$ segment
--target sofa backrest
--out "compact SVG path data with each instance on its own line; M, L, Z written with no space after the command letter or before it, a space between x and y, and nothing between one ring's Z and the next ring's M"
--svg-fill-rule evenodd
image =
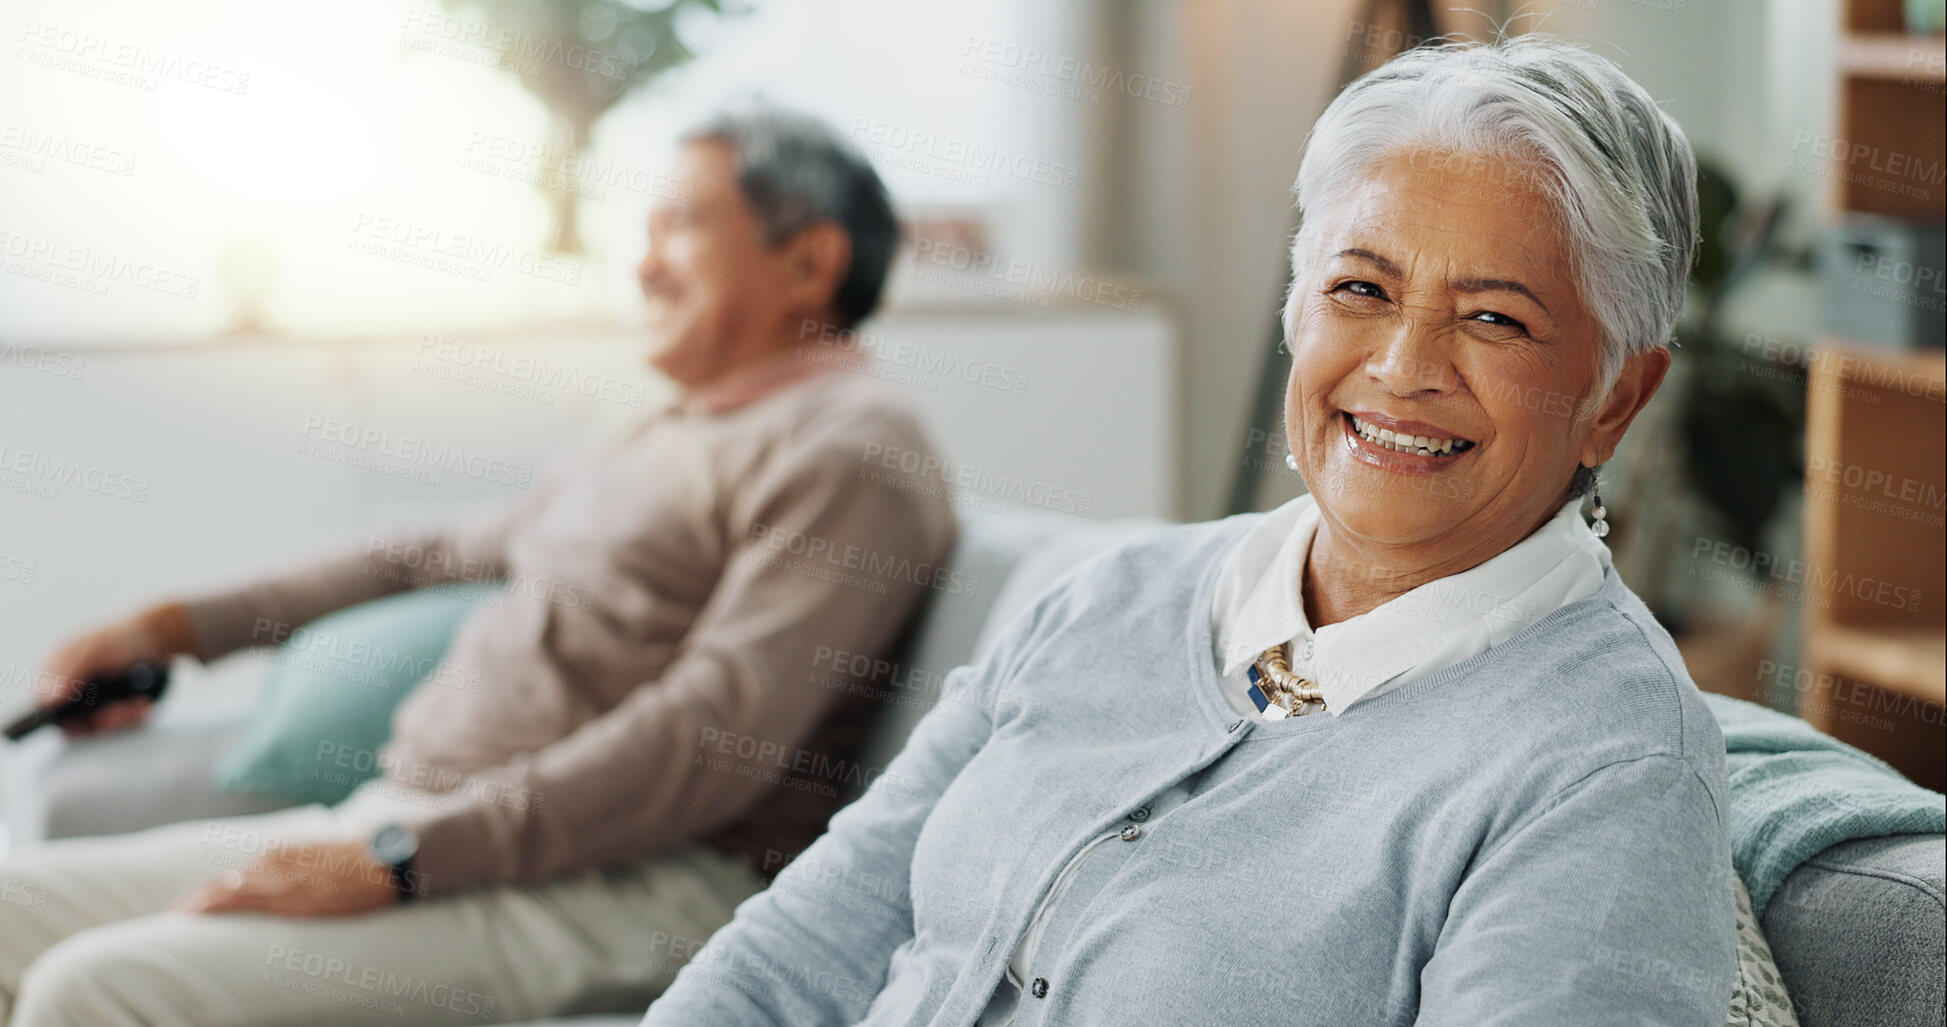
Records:
M960 536L947 566L969 584L962 592L936 592L916 620L893 672L896 699L882 709L859 754L861 765L883 769L903 747L914 726L935 701L948 673L984 655L1014 618L1065 571L1095 553L1157 525L1149 519L1096 522L1054 513L1018 511L1003 513L962 512Z
M1763 915L1762 926L1802 1027L1880 1027L1909 1024L1940 1024L1947 1019L1947 901L1943 901L1943 874L1947 872L1947 836L1936 834L1865 838L1833 845L1796 869L1773 895Z

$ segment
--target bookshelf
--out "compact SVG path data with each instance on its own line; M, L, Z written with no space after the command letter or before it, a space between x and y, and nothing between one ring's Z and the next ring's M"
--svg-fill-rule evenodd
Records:
M1905 350L1829 337L1822 339L1808 370L1805 515L1805 620L1799 713L1819 729L1883 758L1923 786L1947 790L1947 592L1947 358L1938 350ZM1843 30L1837 52L1837 105L1832 137L1848 144L1833 151L1829 206L1834 219L1854 212L1929 222L1947 218L1947 191L1938 174L1947 150L1947 50L1941 37L1906 34L1899 0L1842 0Z

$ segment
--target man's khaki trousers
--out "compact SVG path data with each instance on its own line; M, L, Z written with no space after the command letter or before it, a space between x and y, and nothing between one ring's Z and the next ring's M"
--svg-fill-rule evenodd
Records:
M0 860L0 1023L23 1027L68 1027L382 1024L391 1027L515 1022L580 1012L640 1011L672 981L677 970L763 881L742 861L701 844L664 850L616 869L465 892L367 914L324 918L167 912L167 907L195 885L251 859L268 844L367 837L382 824L423 814L435 797L375 781L336 807L309 806L264 815L176 824L136 834L56 841Z

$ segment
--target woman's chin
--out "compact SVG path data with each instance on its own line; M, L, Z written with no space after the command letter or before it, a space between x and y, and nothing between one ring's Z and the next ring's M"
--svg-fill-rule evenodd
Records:
M1362 488L1334 490L1330 495L1313 492L1324 517L1353 536L1369 542L1385 545L1410 545L1449 535L1465 517L1465 512L1455 507L1451 498L1431 496L1423 490Z

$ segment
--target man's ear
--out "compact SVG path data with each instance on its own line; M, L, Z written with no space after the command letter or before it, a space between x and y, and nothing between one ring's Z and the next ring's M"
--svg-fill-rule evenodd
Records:
M1591 429L1580 455L1583 466L1596 467L1608 461L1636 416L1644 409L1663 381L1671 362L1671 354L1667 348L1656 347L1640 352L1626 360L1609 395L1591 423Z
M852 248L848 233L837 222L822 220L814 222L801 230L785 243L784 266L787 305L792 313L808 316L827 314L834 303L838 289L850 268Z

